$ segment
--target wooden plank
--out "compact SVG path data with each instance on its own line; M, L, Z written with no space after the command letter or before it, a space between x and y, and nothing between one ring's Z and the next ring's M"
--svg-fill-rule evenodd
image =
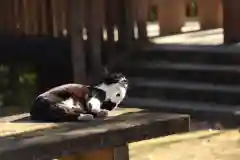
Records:
M20 28L22 28L23 32L28 35L36 35L38 30L38 7L40 6L37 6L38 4L36 0L22 0L18 2L19 8L18 10L20 17L21 15L20 20L19 25L20 23Z
M149 5L148 4L149 2L145 0L139 0L137 1L135 0L137 11L136 20L138 28L138 38L140 41L141 42L146 42L148 40L147 31L148 12L149 7L148 7Z
M91 151L82 153L80 153L73 155L60 158L59 160L99 160L100 156L101 158L101 160L129 160L129 150L127 145L121 145L123 146L119 146L111 148L96 150Z
M98 150L104 148L112 148L115 146L121 146L124 144L171 134L185 132L189 130L189 116L185 115L169 114L146 111L148 110L123 108L113 111L105 120L97 120L89 122L69 123L59 123L55 124L47 123L37 123L21 120L17 121L14 123L4 123L0 124L1 128L4 132L1 133L0 142L0 156L1 160L6 160L19 158L27 160L30 160L34 157L38 157L38 159L51 159L75 154L81 152L83 153L90 150ZM30 130L34 127L33 131Z
M0 30L2 30L2 34L10 33L10 31L13 31L14 27L14 18L13 1L11 0L7 1L3 1L1 2L0 11Z
M69 6L68 6L69 4L67 0L61 0L60 6L61 12L61 32L63 36L67 36L68 32L68 28L69 30L68 25L69 25L68 23L68 19L67 19L69 16L69 9L68 11Z
M39 22L40 16L39 12L40 14L40 10L38 5L39 3L38 1L40 0L35 0L33 1L32 1L34 8L33 6L34 11L33 9L33 15L32 19L33 17L32 23L33 21L33 34L35 35L39 35L39 28L40 24Z
M222 13L222 1L220 0L210 0L212 1L204 0L196 0L196 1L198 8L198 17L200 25L202 30L218 28L221 28L222 26L222 18L223 20Z
M238 43L240 40L240 29L239 31L240 25L239 9L240 1L238 0L224 0L222 1L223 5L223 13L224 21L223 19L224 37L224 43L229 44L234 43Z
M40 26L40 32L39 30L40 35L46 35L48 34L48 30L47 17L47 13L46 15L47 11L46 12L47 8L46 4L47 4L46 0L40 0L42 1L38 1L39 5L39 11L40 9L39 18L40 24L39 28Z
M16 120L28 118L30 115L29 113L22 113L24 114L19 114L10 116L2 117L0 119L0 123L4 122L8 123L7 122L15 121Z
M32 35L37 35L38 33L38 8L39 10L38 6L39 7L37 3L38 0L31 0L29 1L28 2L28 8L26 9L30 10L28 12L29 28L29 34Z
M70 28L71 36L71 52L73 69L74 81L78 83L86 83L87 78L86 73L86 56L84 51L83 42L83 34L84 16L85 0L71 0L69 1L70 5L70 22L71 30Z
M118 7L117 10L118 13L117 18L118 36L119 37L118 40L119 48L127 50L132 44L133 39L134 41L134 19L133 21L134 13L134 7L135 3L134 0L122 0L118 1L117 2Z
M68 0L66 0L64 1L65 11L65 21L64 19L65 23L64 21L65 25L64 24L65 27L67 32L67 36L69 36L70 32L70 27L71 29L70 24L71 24L70 21L71 17L70 19L70 12L71 12L70 8L70 4ZM83 21L83 26L85 24Z
M59 9L58 11L59 7L59 0L51 0L52 17L53 25L53 35L54 37L58 37L59 35L59 26L60 28L59 23L60 25L59 18Z
M185 0L159 0L158 3L157 7L158 11L157 14L158 12L157 18L158 16L158 21L160 28L160 35L163 36L169 35L175 33L180 33L181 31L182 26L184 25L185 19Z
M20 6L19 0L14 0L13 3L14 14L15 26L15 33L17 34L21 33L20 22L21 17L20 13L20 9L19 6L20 8L19 4Z
M15 30L15 26L14 11L13 2L15 1L11 0L8 0L7 2L7 6L5 6L6 11L7 11L5 15L7 19L6 24L7 22L7 32L11 33L10 34L14 32Z
M22 0L22 10L23 14L22 17L24 29L24 33L28 35L29 35L30 26L29 19L29 8L30 10L29 4L29 0Z
M53 36L53 14L52 5L52 1L48 0L40 0L42 1L37 1L39 2L40 18L41 34L42 35L49 35Z
M4 29L4 23L5 25L4 20L4 15L3 17L4 13L4 9L3 11L4 3L6 1L2 1L0 7L0 31L2 32Z
M102 44L103 30L103 26L104 6L104 0L88 0L87 2L88 8L88 12L89 17L87 20L87 32L88 34L87 45L89 49L89 53L90 69L91 70L90 77L91 80L98 79L101 74L103 71L102 60L101 62L102 56Z
M105 0L106 8L105 12L106 16L105 25L106 23L107 38L107 42L106 40L107 46L107 53L106 53L104 58L106 62L107 62L112 59L115 55L114 52L115 54L116 49L114 35L114 28L116 24L116 20L117 12L116 14L117 7L116 0Z
M114 148L114 160L129 160L129 149L127 143L126 145L118 146Z
M64 157L59 159L60 160L100 160L98 159L105 160L114 160L113 157L114 159L113 150L115 149L102 149L100 150L95 150L87 152L81 153L77 153L79 154Z
M18 6L17 11L17 15L19 28L19 32L22 33L26 33L25 30L25 19L26 21L24 11L25 7L24 6L24 0L17 0L17 4L16 5Z
M66 2L66 0L52 0L52 6L53 22L53 33L55 37L63 36L64 25L66 22L65 12L65 8L67 8L68 7Z

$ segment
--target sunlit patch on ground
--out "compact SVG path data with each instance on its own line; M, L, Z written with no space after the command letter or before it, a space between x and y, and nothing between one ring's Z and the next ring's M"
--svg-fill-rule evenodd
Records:
M153 139L146 141L139 142L130 144L130 154L131 160L161 160L159 159L168 160L228 160L239 160L240 154L240 133L238 129L228 130L219 130L206 129L198 131L193 131L189 133L177 135L168 136L166 137Z

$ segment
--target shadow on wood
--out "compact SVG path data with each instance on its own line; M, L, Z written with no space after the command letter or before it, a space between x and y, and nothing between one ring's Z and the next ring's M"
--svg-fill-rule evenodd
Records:
M14 123L2 123L2 130L0 138L0 156L1 160L10 159L15 159L16 157L24 159L30 159L33 157L38 157L39 159L56 158L71 155L78 154L79 152L83 153L87 151L109 148L113 148L125 145L132 142L139 141L156 137L169 135L176 133L185 132L189 130L189 116L183 115L168 114L137 109L129 109L125 108L114 111L109 116L109 117L103 120L98 120L90 122L66 123L38 123L30 122L25 120ZM6 118L4 122L8 122Z

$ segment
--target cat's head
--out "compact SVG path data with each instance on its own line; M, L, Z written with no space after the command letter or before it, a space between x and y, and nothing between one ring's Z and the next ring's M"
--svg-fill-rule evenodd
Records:
M110 74L106 75L100 83L90 88L90 94L88 95L87 102L87 106L93 110L95 111L99 111L102 109L104 109L110 111L117 107L123 100L125 97L127 92L128 86L128 81L126 77L123 74L119 73L113 73L115 74Z

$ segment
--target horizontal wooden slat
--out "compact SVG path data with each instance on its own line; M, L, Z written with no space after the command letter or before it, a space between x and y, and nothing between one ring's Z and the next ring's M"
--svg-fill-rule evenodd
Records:
M34 157L38 157L38 159L47 159L59 157L66 155L70 155L74 153L88 150L106 148L116 146L120 146L127 143L133 142L176 133L185 132L189 130L189 116L185 115L168 114L138 109L122 108L112 112L105 120L97 120L90 122L66 123L59 123L55 124L47 123L35 123L27 121L20 121L13 123L8 123L0 124L4 133L0 139L0 156L1 160L17 159L16 158L28 160ZM16 132L11 133L12 129ZM33 131L30 129L34 127Z

